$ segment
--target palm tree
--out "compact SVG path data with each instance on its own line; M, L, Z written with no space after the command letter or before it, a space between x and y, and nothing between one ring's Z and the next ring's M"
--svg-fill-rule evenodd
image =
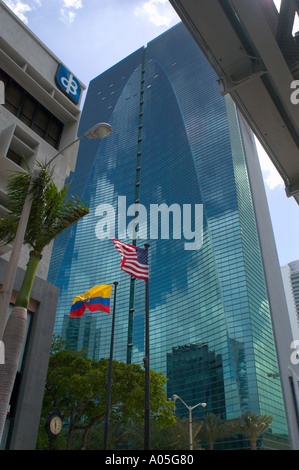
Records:
M229 432L226 427L226 422L222 420L219 416L212 413L207 413L201 422L201 426L197 435L202 441L207 441L209 446L209 450L214 450L214 443L218 440L224 438L228 436Z
M44 248L51 243L54 238L89 212L89 208L76 197L67 198L68 185L59 190L53 180L53 169L49 170L46 165L39 164L39 170L34 178L32 173L18 173L11 178L8 185L8 202L9 213L4 217L0 217L0 242L9 244L14 239L22 211L23 205L28 192L31 192L32 204L24 239L24 243L30 246L31 250L24 278L13 309L6 325L3 337L3 342L5 346L5 364L0 366L0 442L2 435L7 412L16 374L21 350L25 335L27 319L27 309L35 276Z
M233 425L234 431L238 433L243 435L249 439L251 447L251 450L257 450L257 440L265 431L269 426L273 420L272 416L266 415L260 415L248 411L244 413L236 420Z

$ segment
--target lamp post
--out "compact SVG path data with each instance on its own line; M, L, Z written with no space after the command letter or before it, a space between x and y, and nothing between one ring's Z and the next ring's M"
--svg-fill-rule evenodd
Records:
M192 426L192 411L199 406L206 407L206 403L199 403L195 405L192 407L189 406L176 394L172 396L172 398L174 401L174 402L178 399L182 402L184 406L188 409L189 413L189 449L192 450L193 450L193 445Z
M12 249L6 272L5 277L0 295L0 340L2 340L6 319L8 309L12 293L19 259L23 243L32 204L32 199L29 189L24 203ZM103 123L96 124L83 135L73 141L61 150L52 158L47 162L46 167L52 163L54 159L55 159L68 148L84 138L91 139L101 139L110 135L113 129L110 125L111 124ZM36 175L35 171L32 173L32 181Z

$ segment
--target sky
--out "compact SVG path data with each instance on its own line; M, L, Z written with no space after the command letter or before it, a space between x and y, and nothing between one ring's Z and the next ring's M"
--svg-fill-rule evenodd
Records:
M3 0L7 5L50 50L88 87L89 82L97 76L180 21L168 0ZM299 258L299 206L294 199L286 197L283 181L261 146L257 142L259 156L272 223L280 265L284 265ZM279 10L280 0L274 0Z

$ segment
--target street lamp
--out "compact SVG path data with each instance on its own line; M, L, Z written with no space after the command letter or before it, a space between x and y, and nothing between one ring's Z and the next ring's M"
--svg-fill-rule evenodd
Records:
M65 147L61 150L48 161L46 165L47 166L52 163L53 160L59 155L65 151L65 150L84 138L89 139L100 139L104 138L108 136L112 133L113 130L111 125L107 123L97 123L84 134L80 137L70 143Z
M192 427L192 412L196 407L201 406L205 408L207 404L205 403L199 403L195 405L192 407L188 406L178 395L174 394L171 398L175 401L174 402L178 399L182 402L184 406L188 409L189 413L189 449L192 450L193 450L193 446Z
M22 211L13 245L4 280L0 297L0 340L2 340L5 324L8 309L12 293L19 259L23 243L32 204L32 199L29 190L25 199ZM107 123L97 123L90 129L87 132L70 143L56 154L47 162L46 167L53 162L53 160L71 146L84 138L91 139L101 139L111 135L113 128ZM32 177L35 177L34 171Z

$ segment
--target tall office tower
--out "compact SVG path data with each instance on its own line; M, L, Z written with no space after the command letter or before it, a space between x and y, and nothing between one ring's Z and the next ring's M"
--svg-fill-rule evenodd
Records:
M278 296L282 287L275 286L276 271L280 274L273 240L253 138L229 98L220 95L215 74L183 25L179 24L100 75L90 83L80 125L81 134L97 121L109 121L114 130L111 136L99 142L83 140L79 151L76 170L71 180L71 192L84 196L90 208L90 214L56 240L51 263L49 280L61 288L55 331L66 338L70 346L80 349L85 347L90 358L109 357L111 317L106 314L85 312L81 318L69 318L69 311L75 296L98 284L118 282L114 359L143 364L144 349L145 282L131 277L120 269L121 259L110 238L114 238L134 244L133 233L138 234L136 245L142 248L147 240L150 244L149 252L150 274L149 288L150 308L150 368L162 372L168 377L167 388L169 397L177 393L190 407L202 401L208 404L193 411L200 417L207 412L216 413L224 419L235 418L247 410L274 416L270 431L260 444L266 448L289 446L288 430L282 387L271 319L269 294L274 284ZM265 242L272 265L271 276L267 279L267 260L263 262L261 242ZM246 445L244 440L234 440L225 447L241 448ZM177 414L189 413L177 402ZM255 212L254 191L257 195L259 204ZM203 208L202 241L201 245L201 204ZM276 309L282 307L279 298L273 303ZM138 209L138 217L134 224L134 213ZM251 181L251 173L257 176ZM157 208L161 213L157 220Z

